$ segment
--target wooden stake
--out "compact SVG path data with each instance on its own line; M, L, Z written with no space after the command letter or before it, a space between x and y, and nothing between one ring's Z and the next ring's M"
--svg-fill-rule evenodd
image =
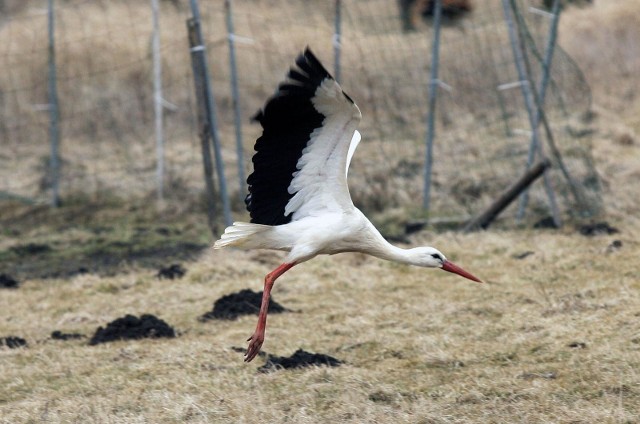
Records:
M208 224L215 238L218 236L215 220L216 204L215 196L216 198L215 187L213 177L213 166L211 157L210 138L211 136L209 122L206 115L207 111L203 87L204 85L203 59L201 55L193 54L193 49L201 45L196 28L197 22L193 19L189 19L187 22L189 41L192 51L191 55L197 106L197 118L201 141L206 195Z

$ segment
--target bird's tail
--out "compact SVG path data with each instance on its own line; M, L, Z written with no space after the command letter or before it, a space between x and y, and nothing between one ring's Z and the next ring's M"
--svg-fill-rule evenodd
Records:
M255 245L257 240L252 240L254 235L269 230L271 227L267 225L257 224L242 222L234 222L233 225L226 228L220 239L215 242L214 249L220 249L228 246L252 248Z

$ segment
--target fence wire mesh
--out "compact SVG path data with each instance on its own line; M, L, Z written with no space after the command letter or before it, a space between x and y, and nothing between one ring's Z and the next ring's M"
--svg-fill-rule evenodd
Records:
M77 196L95 200L114 197L129 199L155 197L156 169L151 43L152 37L152 11L150 2L69 0L55 2L55 40L60 117L61 199ZM429 15L420 13L430 2L391 0L341 0L341 85L362 109L361 144L350 168L350 187L356 205L380 219L396 213L414 217L421 216L429 76L433 33ZM531 128L518 82L500 0L475 0L472 9L457 18L446 17L442 28L430 218L465 218L482 210L525 170ZM0 195L43 202L50 191L47 97L47 14L38 1L4 1L6 12L0 20L0 174ZM296 55L308 44L330 70L333 70L335 1L255 0L234 3L233 13L240 104L246 175L249 171L253 144L261 129L250 120L283 77ZM160 27L165 140L164 192L168 201L199 199L204 186L186 23L191 15L187 1L160 1ZM564 214L581 215L598 213L601 207L598 179L592 162L589 135L581 129L581 122L589 117L590 91L577 65L558 47L553 59L545 112L564 163L579 189L581 198L579 203L557 165L551 170L554 189L559 196ZM237 219L243 216L236 158L234 114L224 2L201 2L200 6L229 187ZM542 10L542 1L516 1L516 11L526 24L523 50L530 63L533 85L537 87L551 18ZM547 201L541 183L533 185L528 215L536 219L548 215ZM410 2L413 31L403 30L401 6ZM514 205L506 213L516 214Z

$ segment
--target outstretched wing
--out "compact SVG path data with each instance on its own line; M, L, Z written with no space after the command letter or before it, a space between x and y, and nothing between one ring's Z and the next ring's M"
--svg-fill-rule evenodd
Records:
M346 179L349 162L361 137L356 129L361 117L359 109L308 48L296 60L296 66L290 70L285 81L280 84L277 91L255 118L263 126L263 135L256 141L253 159L254 171L248 178L249 192L246 202L253 223L279 225L308 216L318 215L331 211L339 211L352 206Z

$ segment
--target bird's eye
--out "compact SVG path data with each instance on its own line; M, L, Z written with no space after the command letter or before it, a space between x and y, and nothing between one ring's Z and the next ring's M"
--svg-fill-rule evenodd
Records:
M435 259L439 260L443 260L443 259L440 254L435 253L430 255Z

